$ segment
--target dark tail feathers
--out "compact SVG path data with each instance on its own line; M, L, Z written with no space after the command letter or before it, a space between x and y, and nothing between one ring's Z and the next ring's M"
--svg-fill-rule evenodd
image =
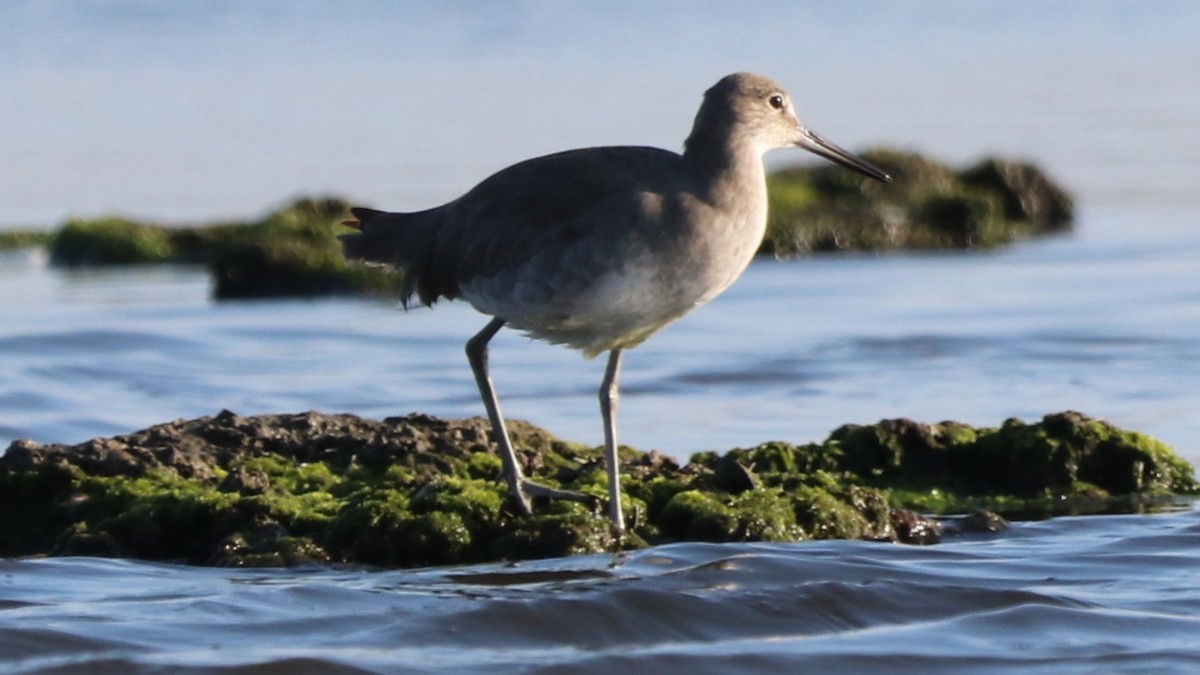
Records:
M340 223L343 225L361 231L365 222L386 212L380 210L364 207L351 207L351 213L354 217L354 220L345 220Z
M342 222L358 231L339 236L346 259L389 265L402 268L405 272L399 293L406 308L412 296L416 294L422 304L430 305L439 297L453 298L458 296L458 284L446 275L444 268L433 261L435 240L428 231L430 223L423 221L419 214L394 213L356 206L350 210L356 220Z
M398 251L394 241L399 233L397 228L389 226L389 212L363 207L354 207L350 209L355 220L344 220L342 224L357 231L339 236L343 249L343 254L347 259L389 264L398 264L397 255Z

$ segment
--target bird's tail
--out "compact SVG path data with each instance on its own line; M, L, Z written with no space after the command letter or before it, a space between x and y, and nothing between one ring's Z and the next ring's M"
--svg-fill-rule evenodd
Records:
M384 215L386 212L380 210L363 207L352 207L350 210L354 218L341 221L341 225L357 230L362 231L363 227L363 223L377 216Z
M404 230L403 218L406 214L393 213L362 207L354 207L350 210L355 219L342 221L342 225L352 228L355 232L339 236L346 259L404 267L406 262L403 255L402 237Z
M355 207L350 210L355 220L345 220L342 224L358 231L339 236L345 259L388 265L404 270L404 278L399 292L406 307L413 295L417 295L422 304L431 305L439 296L450 298L457 297L457 285L447 279L434 262L434 239L428 231L431 224L418 213L396 213L361 207Z

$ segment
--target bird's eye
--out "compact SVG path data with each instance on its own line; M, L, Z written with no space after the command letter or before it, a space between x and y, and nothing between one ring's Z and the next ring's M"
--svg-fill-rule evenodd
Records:
M785 101L783 96L779 94L773 94L768 99L768 103L773 109L782 110L785 108Z

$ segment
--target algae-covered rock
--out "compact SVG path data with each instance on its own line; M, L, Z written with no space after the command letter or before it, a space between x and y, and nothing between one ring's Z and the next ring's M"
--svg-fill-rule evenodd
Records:
M348 264L343 258L336 236L345 228L339 222L349 216L349 204L337 198L302 198L294 201L256 221L222 223L191 227L169 227L117 217L71 220L49 238L51 263L69 267L151 263L181 263L206 265L214 279L214 295L220 299L292 296L311 296L338 293L392 293L399 287L400 273L382 268Z
M197 564L290 564L306 560L408 566L556 555L605 550L613 544L605 521L571 503L544 505L534 520L514 518L483 419L447 421L420 415L374 421L347 415L298 414L244 417L225 411L216 416L172 422L116 438L97 439L70 447L15 441L0 460L0 555L86 553L184 561ZM576 476L575 487L593 473L580 468L595 464L598 450L567 443L529 425L515 422L510 428L527 470L542 469Z
M53 239L54 234L48 231L36 230L7 230L0 232L0 252L47 246Z
M959 176L965 186L984 190L998 197L1003 208L1003 215L1007 220L1028 222L1032 226L1046 232L1051 232L1069 228L1073 215L1073 202L1067 194L1041 171L1031 164L987 158L961 172Z
M989 492L1025 496L1078 491L1084 483L1113 495L1143 492L1194 492L1197 486L1192 467L1163 443L1143 434L1119 429L1109 423L1069 411L1045 416L1041 421L1030 425L1015 419L1006 420L999 428L971 430L951 421L927 426L907 420L892 420L868 427L844 426L831 436L846 454L856 457L855 470L895 481L933 481L976 494Z
M973 428L957 423L921 424L908 420L886 420L874 425L845 425L832 433L826 445L841 454L844 468L868 484L892 490L893 500L916 509L943 512L989 508L1026 516L1121 509L1132 494L1146 499L1169 494L1196 494L1198 487L1193 468L1165 444L1144 434L1119 429L1109 423L1070 411L1045 416L1040 422L1028 424L1015 419L1006 420L999 428Z
M176 255L171 235L166 228L156 224L141 223L119 217L105 217L97 219L72 219L63 226L53 238L50 253L51 263L69 267L126 264L172 262Z
M1074 205L1069 195L1033 165L990 157L962 170L955 170L920 155L884 149L863 152L864 157L893 176L891 184L865 180L839 167L827 165L786 169L769 175L770 217L762 252L783 257L818 251L969 248L992 247L1039 235L1063 231L1070 226Z
M244 417L225 411L215 416L172 422L115 438L102 438L71 446L15 441L0 459L0 555L109 555L221 565L287 565L305 562L416 566L555 556L609 550L617 545L603 515L577 502L537 502L534 517L518 517L511 505L485 419L443 420L419 414L376 421L353 416L309 413ZM1063 510L1133 508L1171 492L1195 493L1193 469L1161 442L1076 413L1060 413L1029 425L1011 419L993 430L947 422L930 426L902 419L839 427L824 443L798 446L776 441L725 453L699 452L685 467L660 454L622 448L623 501L630 515L625 547L676 541L791 541L826 537L932 543L943 534L939 522L907 510L967 513L987 508L1018 516ZM607 491L600 449L566 442L528 423L512 422L510 429L523 468L540 482L603 497ZM984 515L945 526L947 531L994 530L1001 520Z
M381 268L351 265L344 260L336 235L343 229L339 222L349 216L349 204L339 199L300 199L257 222L239 226L226 226L219 231L223 236L211 236L204 259L215 281L214 292L217 298L227 299L236 298L291 296L308 296L361 291L388 292L398 287L399 274Z

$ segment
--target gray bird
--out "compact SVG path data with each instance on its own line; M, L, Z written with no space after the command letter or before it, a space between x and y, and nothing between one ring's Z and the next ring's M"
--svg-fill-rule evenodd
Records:
M763 156L768 150L797 146L883 182L889 175L807 129L796 116L791 99L781 86L759 75L739 73L724 77L706 92L682 154L656 148L627 146L578 149L527 160L497 172L459 198L433 209L396 214L363 208L351 210L357 220L346 223L361 231L341 237L346 258L390 265L404 269L401 296L406 308L414 295L423 305L460 297L493 319L466 344L466 352L487 411L514 501L521 515L531 514L530 497L542 496L590 501L592 497L540 485L525 478L511 444L488 371L488 341L505 325L536 338L573 347L591 358L607 350L609 357L599 393L609 482L609 514L617 537L625 531L620 496L616 422L619 371L623 352L718 295L741 275L762 243L767 221L767 194Z

